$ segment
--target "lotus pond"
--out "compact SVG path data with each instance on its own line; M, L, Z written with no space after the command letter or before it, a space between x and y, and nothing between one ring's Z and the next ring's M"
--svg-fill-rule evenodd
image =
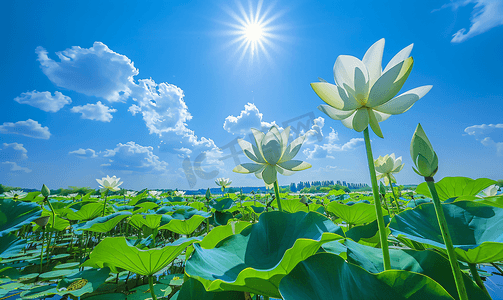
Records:
M100 198L91 198L90 194L78 197L44 196L38 191L19 197L0 199L1 278L0 283L0 299L151 299L154 295L158 299L395 299L458 299L455 282L428 191L422 183L414 192L405 192L395 188L396 202L390 189L380 194L389 245L391 270L384 270L378 227L372 195L334 190L324 195L280 194L282 211L278 211L278 203L272 194L233 194L189 196L140 192L135 196L108 196L105 190ZM436 183L469 299L498 299L502 293L494 283L487 290L482 284L500 280L503 256L503 195L486 196L482 191L496 183L492 180L449 177Z

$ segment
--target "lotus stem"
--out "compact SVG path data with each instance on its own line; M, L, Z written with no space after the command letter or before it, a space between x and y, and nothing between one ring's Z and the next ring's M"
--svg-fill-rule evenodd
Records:
M279 194L279 189L277 181L277 179L274 183L274 187L275 195L277 202L279 210L280 211L282 212L283 211L282 209L281 202Z
M484 292L490 299L492 299L483 282L477 270L476 264L472 263L469 263L470 273L471 271L472 276L477 284Z
M152 275L149 275L149 283L151 295L153 300L157 300L154 289L154 287L153 283L154 279Z
M496 268L501 275L503 275L503 270L498 266L494 263L491 263L492 266Z
M108 192L108 189L106 189L105 194L104 204L102 216L104 217L105 216L106 204Z
M369 135L369 131L368 126L364 131L364 137L367 155L369 170L371 179L373 196L377 219L379 231L379 235L382 249L383 256L384 270L390 270L391 267L388 242L387 237L386 228L384 222L383 214L379 194L373 156L370 141Z
M394 190L392 184L391 177L388 173L387 175L387 179L388 177L390 187L393 195L393 197L395 200L397 214L400 213L399 203L398 202L398 198L397 198Z
M426 182L433 199L433 203L434 205L437 218L443 239L446 246L447 252L454 278L456 286L460 300L468 300L468 298L462 275L457 259L456 255L450 235L441 202L440 202L435 186L433 177L425 177Z
M43 267L43 250L45 238L45 225L43 228L42 241L41 250L40 257L41 255L40 264L40 273L42 273Z
M49 264L49 254L51 243L52 238L52 234L50 231L49 234L47 249L46 254L48 262L47 260L47 264Z

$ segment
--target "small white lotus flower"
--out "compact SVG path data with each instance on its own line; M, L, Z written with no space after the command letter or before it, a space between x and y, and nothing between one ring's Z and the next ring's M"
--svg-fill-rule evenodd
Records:
M230 186L232 182L229 178L217 178L215 181L216 184L221 187L222 191L226 190L224 189Z
M335 85L325 82L310 83L313 89L322 100L329 105L318 105L319 109L333 119L342 121L343 125L358 132L365 130L369 124L376 135L383 137L380 127L378 123L383 121L392 115L402 114L412 107L414 103L425 95L431 89L431 85L416 88L395 97L404 84L411 71L413 63L413 58L409 57L413 44L408 46L395 55L383 70L381 65L384 47L384 38L371 45L361 60L353 56L345 55L338 56L333 68Z
M138 194L137 193L136 191L126 191L126 192L125 196L128 197L134 197Z
M154 196L154 198L159 196L163 193L161 191L151 190L153 191L149 191L149 193L153 198Z
M402 157L395 158L395 154L393 153L390 155L385 155L384 157L380 156L374 161L375 169L377 173L377 180L383 179L385 186L390 184L388 177L389 176L394 184L396 181L392 173L398 173L403 169L404 165L402 162Z
M174 195L177 197L183 197L185 195L185 191L174 191Z
M107 177L103 177L100 181L100 179L96 179L96 180L100 185L100 192L104 192L106 190L117 191L119 190L118 186L119 186L124 182L119 182L120 178L116 178L116 176L110 177L107 174Z
M499 185L495 184L486 188L480 192L480 195L483 197L489 197L496 196L499 189L500 188Z
M21 199L25 197L28 193L25 192L21 190L10 190L12 191L5 192L4 195L5 198L10 198Z
M306 136L304 135L296 139L288 146L288 142L290 131L290 126L285 129L281 134L276 126L272 126L266 134L253 128L251 129L255 140L256 146L242 139L238 139L238 143L243 150L244 154L254 162L241 164L235 167L233 171L239 173L254 173L258 179L263 179L267 186L275 183L277 179L277 172L283 175L292 175L297 171L304 170L310 168L312 164L298 160L292 160L299 151Z
M70 198L74 198L78 196L78 193L70 193L72 194L68 194L69 199Z

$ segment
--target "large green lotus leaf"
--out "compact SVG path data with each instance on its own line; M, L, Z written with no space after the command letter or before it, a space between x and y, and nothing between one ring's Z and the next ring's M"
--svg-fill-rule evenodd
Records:
M119 212L103 217L99 217L85 223L80 226L74 226L75 230L81 230L104 233L108 232L114 228L120 221L132 215L132 213L124 211L125 212Z
M199 240L198 238L184 239L180 239L171 244L168 244L162 248L157 248L146 250L141 250L129 244L124 237L115 237L113 238L107 237L96 246L90 255L90 259L83 263L83 266L97 267L102 268L106 266L112 266L116 268L120 268L142 275L153 275L165 267L170 263L189 245Z
M340 257L331 253L319 253L308 258L304 261L299 263L291 272L282 279L279 288L282 297L286 300L303 300L307 299L334 300L344 299L349 300L382 300L386 299L401 300L450 300L454 299L437 283L428 277L421 274L400 270L391 270L376 274L372 274L360 267L346 262Z
M159 230L164 229L166 229L175 232L175 233L187 235L192 233L206 218L202 216L198 215L193 215L190 219L186 220L173 219L169 223L162 226L158 228Z
M190 278L184 282L178 294L170 300L195 300L193 299L202 300L246 300L244 292L233 291L221 292L210 292L206 291L204 287L197 279Z
M450 198L462 196L474 196L489 186L497 183L496 181L486 178L480 178L475 180L465 177L446 177L441 180L435 184L436 189L440 200L444 201ZM431 195L427 186L426 182L425 182L418 185L416 189L416 193L424 195L431 198Z
M346 237L358 242L362 240L368 243L378 243L379 241L377 219L365 225L356 226L350 229L345 233ZM388 216L383 216L385 226L389 225L390 217Z
M41 208L35 203L23 202L19 201L15 201L11 199L4 199L0 201L0 236L5 235L17 230L23 226L29 224L36 219L41 216Z
M500 208L503 208L503 195L496 195L498 196L493 196L481 198L476 196L462 196L455 199L455 203L457 201L471 201L486 205L492 206Z
M71 276L67 276L58 283L57 288L58 292L56 294L62 296L66 294L70 294L76 297L79 297L87 293L91 293L97 289L101 284L103 284L108 277L110 272L109 268L106 267L101 269L91 269L85 270Z
M376 218L375 206L371 204L363 203L357 203L351 206L343 204L336 202L331 202L326 206L326 210L334 214L349 224L356 225L373 222ZM383 211L384 215L388 213Z
M503 219L503 209L491 206L488 206L469 201L460 201L449 204L442 204L443 209L453 244L458 258L469 263L487 263L503 260ZM404 211L394 217L390 222L389 227L393 235L397 236L402 235L411 240L443 249L445 248L435 212L433 204L423 204L411 210Z
M26 240L19 238L13 234L6 234L0 236L0 258L7 258L12 256L18 253L23 249L26 244Z
M90 220L103 214L103 204L101 203L90 203L81 207L78 211L74 211L73 209L67 213L66 217L70 220L76 220L81 221L86 220Z
M215 211L213 217L210 218L210 223L211 221L212 225L217 226L225 225L227 224L229 220L233 218L233 214L229 212L226 211L226 212Z
M283 199L282 201L281 199L282 209L285 211L290 213L294 213L300 211L306 212L306 214L309 210L307 206L299 201L300 200L287 200Z
M127 295L127 300L152 300L149 283L141 286L138 286L131 290L132 293ZM169 285L157 283L153 283L154 289L154 293L158 299L168 299L164 297L166 297L171 293L172 289Z
M324 206L320 204L312 203L307 207L309 207L309 211L315 211L319 213L324 214L325 210Z
M221 241L232 235L241 233L244 229L252 225L251 223L243 221L234 221L236 222L231 222L224 226L218 226L213 229L204 237L202 241L198 243L202 248L209 249L213 248Z
M459 299L449 260L437 252L429 250L422 251L395 249L389 249L392 269L409 271L422 274L427 276L439 283L453 298ZM350 240L345 240L344 243L347 248L347 262L360 266L371 273L379 273L384 271L382 252L380 249L359 244ZM473 281L468 275L462 273L463 278L469 299L491 300Z
M198 244L194 244L194 252L186 264L186 274L201 281L207 291L246 291L279 298L278 286L281 279L299 262L317 252L321 245L327 242L343 238L343 231L326 217L316 212L298 212L293 214L277 211L264 213L260 216L259 222L243 229L240 233L228 237L219 242L215 248L205 249Z
M157 229L159 226L161 221L162 215L152 214L138 214L132 216L129 222L136 227L141 229L144 225L145 226L151 229Z
M35 192L30 192L24 197L18 200L20 200L26 202L40 202L44 200L44 197L37 197L42 193L39 191L33 191Z
M188 205L196 209L197 210L201 211L205 211L207 210L204 203L202 202L192 202Z
M218 211L223 211L230 208L234 203L234 201L230 198L225 198L221 199L211 200L209 204L210 207Z

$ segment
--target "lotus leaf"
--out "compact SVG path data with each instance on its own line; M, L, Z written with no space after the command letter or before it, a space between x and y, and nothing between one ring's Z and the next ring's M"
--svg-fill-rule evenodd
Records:
M55 218L53 217L52 212L51 212L47 210L43 210L41 215L44 216L49 216L49 220L46 226L45 230L51 232L58 231L62 231L69 227L71 223L67 220L60 217L56 215ZM33 232L37 230L41 227L37 225L36 224L33 228ZM54 226L53 228L53 224L54 222Z
M474 196L489 186L498 183L495 181L490 179L484 178L480 178L475 180L465 177L446 177L441 180L435 184L435 185L440 201L444 201L450 198L462 196ZM424 195L431 198L431 195L426 183L425 182L418 185L416 189L416 193Z
M138 214L131 217L130 222L131 224L140 229L144 226L145 226L151 229L156 229L159 227L161 220L162 216L161 215L153 214Z
M37 204L33 203L16 201L11 199L4 199L0 201L0 236L5 235L17 230L23 226L30 223L36 219L41 216L41 209Z
M202 300L246 300L244 292L233 291L221 292L210 292L206 291L204 287L197 279L190 278L184 282L179 292L171 300L191 300L195 299Z
M293 214L275 211L261 214L259 222L243 229L240 233L228 237L222 240L212 249L204 249L198 244L194 244L194 252L186 264L186 274L201 281L207 291L246 291L279 298L278 286L281 279L299 262L316 253L322 244L334 240L341 239L343 235L342 230L326 217L316 212L298 212Z
M156 211L156 214L164 214L169 213L175 219L181 219L179 220L187 219L191 218L194 215L200 215L206 218L211 216L211 213L210 213L203 211L198 210L190 206L178 205L174 205L172 206L165 206Z
M12 256L18 253L23 249L26 244L26 240L19 238L13 234L8 233L10 234L5 234L0 236L0 261L2 257L3 258L7 258Z
M224 212L216 211L215 212L212 218L210 218L210 220L212 223L212 225L217 226L226 225L230 219L234 218L233 217L232 213L228 212Z
M307 206L299 201L300 200L289 200L283 199L281 202L283 210L290 213L294 213L300 211L306 212L306 214L309 210Z
M427 276L439 283L453 298L459 299L452 271L448 260L437 252L429 250L422 251L395 249L390 249L391 265L392 269L409 271L422 274ZM384 271L382 252L380 249L362 245L347 239L344 243L347 248L347 262L360 266L370 273L378 273ZM463 278L469 299L490 300L480 288L473 282L469 276L463 273Z
M190 219L186 220L173 219L169 223L158 228L159 230L164 229L166 229L175 232L179 234L183 234L187 235L192 233L206 218L202 216L198 215L193 215Z
M488 206L469 201L460 201L449 204L442 205L447 222L449 225L449 230L455 250L458 258L469 263L488 263L503 260L503 233L500 228L503 228L503 209L491 206ZM392 234L396 236L403 235L407 238L414 241L431 245L438 248L445 249L445 247L435 213L433 204L423 204L411 210L405 211L395 216L391 221L389 225Z
M132 215L132 212L119 212L103 217L99 217L85 223L80 226L75 226L75 230L81 230L104 233L108 232L114 228L120 221Z
M150 300L152 299L150 291L150 286L147 284L135 288L131 291L134 293L128 295L127 298L129 300ZM164 284L154 283L154 292L157 297L166 297L171 293L172 289L170 286Z
M353 225L357 225L371 222L376 220L376 214L374 205L370 204L362 203L357 203L351 206L343 204L336 202L332 202L327 205L325 209L339 217L347 223ZM384 211L383 214L387 214Z
M341 299L354 300L379 300L383 299L404 300L422 300L426 299L433 300L450 300L454 299L437 283L428 277L421 274L400 270L391 270L376 274L372 274L360 267L346 262L340 257L331 253L318 253L301 262L287 275L280 281L279 290L284 300L301 300L310 299L337 300Z
M234 203L234 201L230 198L225 198L221 199L211 200L209 204L210 207L220 212L230 208Z
M76 220L81 221L86 220L90 220L97 217L102 215L103 211L103 204L101 203L90 203L83 206L77 211L76 211L72 209L68 212L66 217L70 220Z
M96 246L90 255L90 259L83 263L83 266L99 267L110 266L118 267L141 275L153 275L165 267L171 262L189 245L200 239L197 238L185 239L180 239L161 248L157 248L146 250L141 250L130 244L126 241L125 237L115 237L113 238L107 237Z
M357 226L350 229L346 232L346 237L358 242L362 240L369 243L375 243L375 244L379 243L378 228L377 219L365 225ZM384 216L384 223L386 227L390 220L390 216Z

